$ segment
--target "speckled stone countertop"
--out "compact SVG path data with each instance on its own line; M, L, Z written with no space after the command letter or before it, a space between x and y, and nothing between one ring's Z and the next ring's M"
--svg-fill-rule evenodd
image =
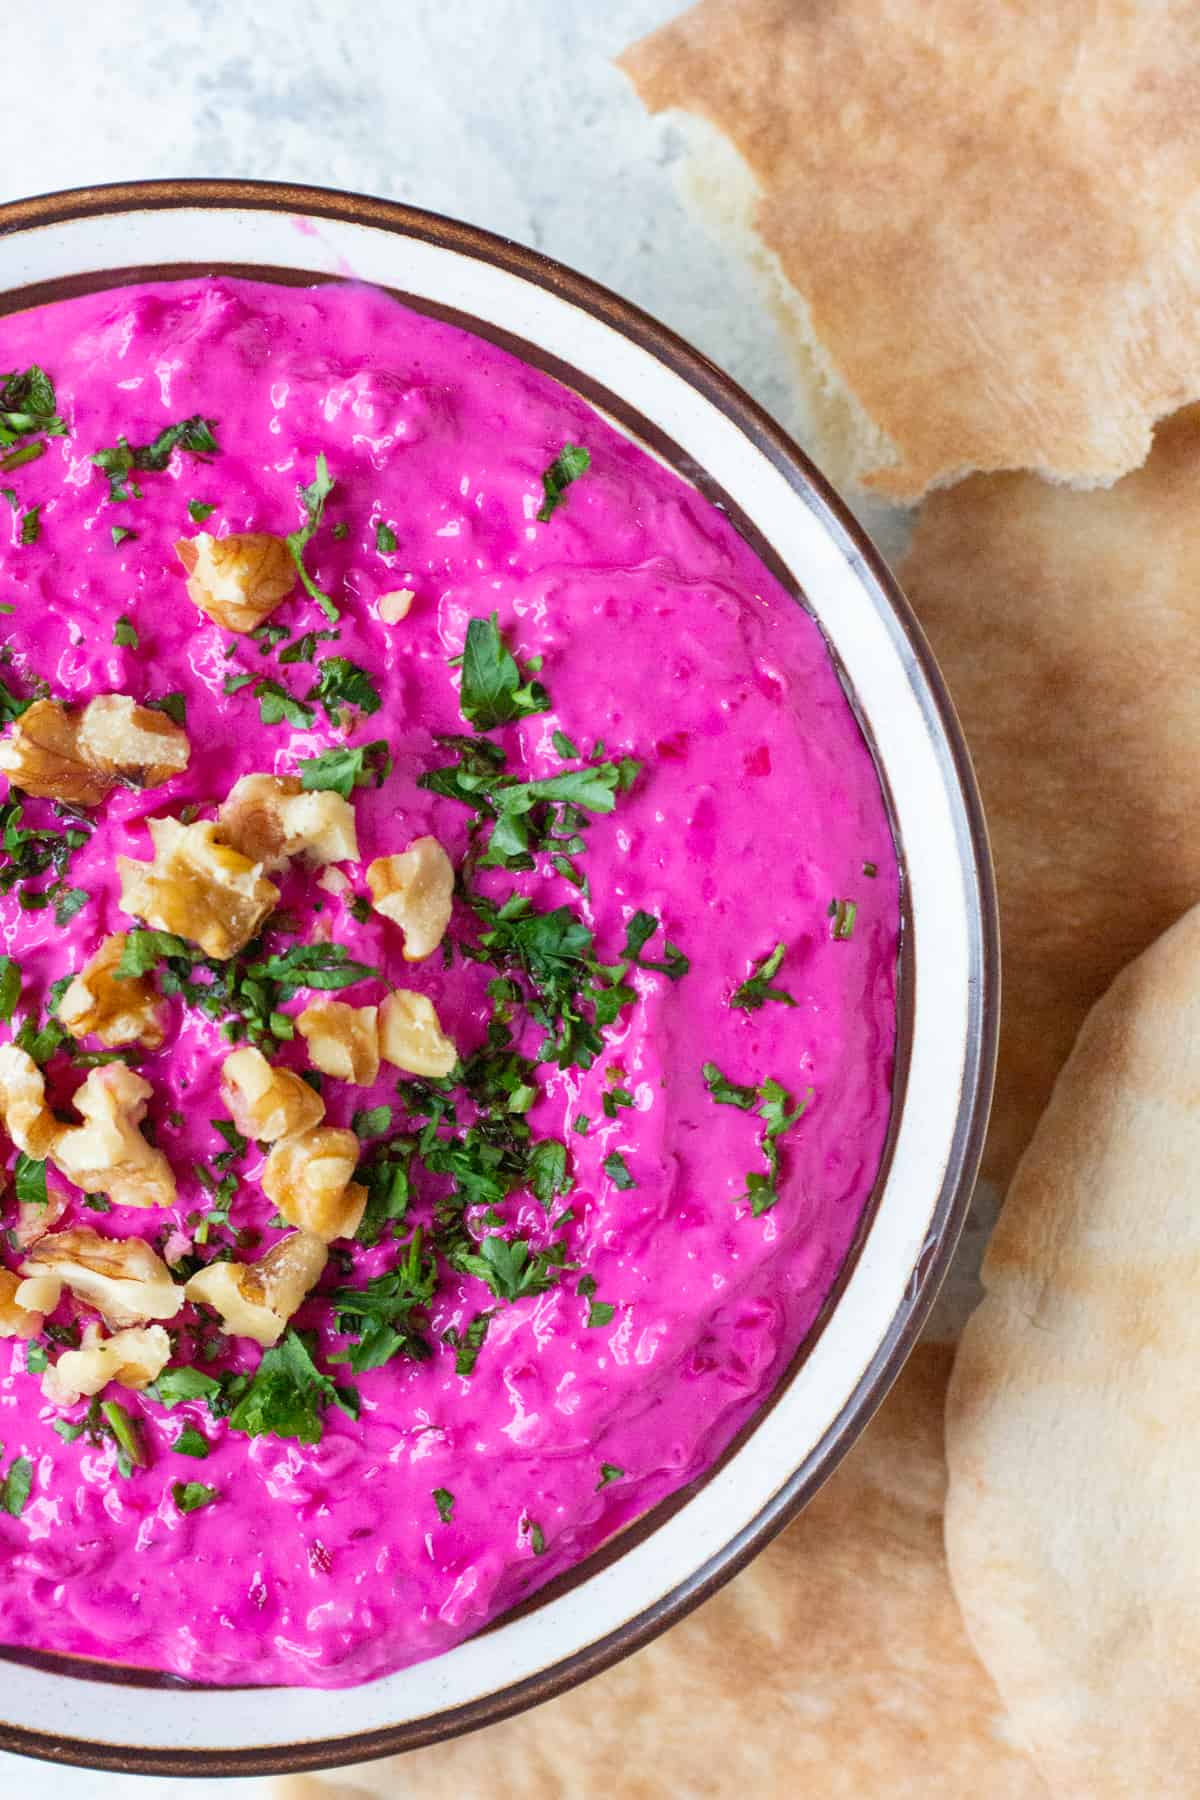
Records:
M251 8L207 0L137 0L99 15L76 0L20 0L4 14L5 66L24 78L7 82L1 199L126 178L209 175L295 180L395 198L475 222L550 253L643 305L728 370L804 444L807 434L780 335L751 272L686 206L675 183L685 144L671 121L648 119L613 60L626 45L682 10L677 0L400 0L365 10L336 0L261 0ZM54 1768L0 1755L0 1791L27 1800L236 1800L259 1783L144 1780ZM973 1219L935 1324L941 1333L954 1327L967 1308L990 1207ZM860 506L860 514L888 552L902 540L903 517Z

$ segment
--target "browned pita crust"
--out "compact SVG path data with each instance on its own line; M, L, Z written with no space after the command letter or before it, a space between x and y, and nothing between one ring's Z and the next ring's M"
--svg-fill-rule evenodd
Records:
M858 480L901 501L970 471L1027 467L1081 485L1109 482L1144 461L1154 421L1200 394L1200 8L1190 0L996 0L706 0L626 53L622 61L650 109L679 108L707 119L737 147L759 189L757 228L801 296L803 320L868 423L858 448Z
M899 572L942 666L972 749L989 823L998 877L1005 965L1000 1067L988 1159L989 1173L1004 1180L1027 1141L1086 1012L1121 968L1200 896L1200 832L1196 825L1196 777L1200 756L1200 411L1188 410L1160 429L1147 466L1108 491L1080 495L1025 476L976 478L929 500L919 517L911 553Z
M420 1796L422 1800L461 1800L483 1794L520 1796L520 1800L732 1800L795 1800L799 1794L846 1800L886 1794L892 1800L1042 1800L1046 1790L1028 1762L1010 1747L992 1685L969 1649L948 1582L942 1543L943 1486L942 1409L951 1351L944 1346L920 1347L864 1439L798 1522L745 1572L696 1614L640 1654L557 1701L469 1738L347 1774L338 1795ZM275 1800L331 1800L324 1782L280 1781Z
M973 1636L1054 1792L1098 1800L1193 1800L1200 1791L1200 1736L1196 1729L1196 1673L1200 1658L1200 1552L1195 1524L1200 1492L1200 1413L1195 1395L1200 1358L1200 1104L1200 909L1194 909L1122 975L1091 1013L1014 1181L983 1270L987 1297L967 1328L955 1368L947 1416L951 1483L946 1532L952 1572Z

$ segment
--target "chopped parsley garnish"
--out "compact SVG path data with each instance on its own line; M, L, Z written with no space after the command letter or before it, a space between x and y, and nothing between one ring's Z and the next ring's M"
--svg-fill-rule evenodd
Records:
M35 364L23 371L0 374L0 447L5 447L31 436L66 436L66 423L57 415L55 389L45 370ZM41 454L45 448L44 443L36 453Z
M327 656L317 666L318 679L305 697L309 701L317 701L324 709L331 723L340 724L342 707L355 707L368 716L380 710L382 702L368 672L347 658L340 656Z
M55 922L61 929L92 899L89 891L81 888L69 888L59 894L55 903Z
M140 641L138 632L132 623L126 616L122 615L116 622L113 634L113 642L115 646L137 649Z
M114 974L117 979L129 979L143 976L153 970L165 959L174 957L192 960L193 952L184 939L167 932L136 927L128 932L119 962Z
M14 1170L14 1185L17 1199L22 1204L46 1205L48 1201L45 1160L32 1158L23 1152L18 1152Z
M609 1484L623 1478L626 1472L622 1467L606 1462L601 1464L600 1478L597 1484L597 1491Z
M160 711L182 727L186 725L186 698L184 692L176 690L156 699L147 700L146 705L152 709Z
M0 471L7 473L19 467L24 466L38 459L45 454L47 446L44 439L38 439L11 450L0 456Z
M573 1123L572 1129L579 1135L586 1136L590 1129L591 1120L586 1114L581 1114L576 1117Z
M440 1487L432 1490L432 1496L435 1502L442 1523L448 1524L451 1522L455 1503L455 1496L447 1489Z
M333 791L348 799L354 789L371 785L380 786L390 772L392 761L386 740L376 740L364 745L331 749L314 758L302 759L298 765L302 788L306 791Z
M208 1398L220 1392L221 1384L217 1379L192 1366L166 1367L146 1392L168 1409L188 1401Z
M20 545L30 545L38 541L40 534L40 519L41 503L24 512L21 521L19 536Z
M460 1376L471 1377L493 1316L493 1310L474 1314L465 1331L460 1334L453 1326L443 1334L443 1340L456 1351L456 1371Z
M219 1497L217 1488L198 1482L174 1482L171 1487L172 1496L180 1513L191 1513L212 1504Z
M319 643L337 640L341 635L339 629L309 630L296 638L279 652L279 661L283 666L315 661ZM260 653L264 654L289 635L285 626L259 628L264 634L260 641Z
M784 944L779 944L752 972L751 976L738 986L730 1000L731 1007L747 1011L758 1010L770 999L794 1007L797 1003L791 994L770 984L780 968L786 952Z
M126 478L134 472L161 472L167 468L172 452L178 448L201 458L219 453L219 448L212 431L216 420L207 420L199 414L167 427L149 444L131 447L124 437L119 437L116 446L100 450L90 460L103 471L109 482L110 501L125 501L141 495L136 483L126 486Z
M664 959L657 961L643 958L640 952L661 927L661 921L654 915L639 909L628 922L625 944L622 953L625 959L640 968L665 974L672 980L678 980L690 970L690 960L669 940L664 940Z
M616 1307L613 1303L591 1301L586 1324L588 1328L602 1327L610 1323L615 1315Z
M505 752L486 740L440 735L434 741L457 752L459 762L427 770L416 785L462 802L479 815L471 831L474 839L486 832L483 849L473 858L480 867L533 868L535 851L550 852L557 868L561 856L578 854L586 847L579 833L585 813L607 814L614 810L616 794L631 785L641 766L630 759L592 765L552 777L525 782L505 773Z
M811 1097L811 1089L795 1109L789 1111L789 1096L783 1085L770 1077L759 1086L734 1083L722 1074L715 1064L705 1063L703 1073L709 1092L718 1103L730 1104L747 1111L756 1105L764 1126L760 1142L767 1164L767 1173L751 1172L747 1177L747 1189L743 1198L750 1201L752 1213L756 1217L770 1209L778 1202L779 1152L778 1139L804 1115Z
M569 737L560 730L556 729L552 735L552 743L559 756L565 760L581 760L582 753Z
M562 1262L561 1245L554 1245L547 1251L534 1252L526 1239L507 1239L497 1233L489 1233L480 1240L474 1250L455 1247L450 1250L450 1261L462 1272L472 1274L485 1282L497 1296L510 1302L546 1291L557 1283Z
M549 709L551 702L547 691L539 681L524 678L515 658L507 648L500 633L497 613L487 618L474 618L469 622L463 651L460 696L460 708L464 718L482 732Z
M287 535L285 541L306 592L315 600L331 623L336 623L341 613L331 597L316 585L305 566L304 551L322 523L326 501L336 485L330 474L324 453L319 453L316 459L314 480L306 486L301 485L298 491L305 510L305 523L296 531Z
M172 1446L174 1452L199 1460L205 1459L209 1456L211 1447L202 1434L193 1426L187 1425L182 1430Z
M629 1190L637 1185L622 1153L613 1151L603 1159L602 1168L619 1190Z
M188 502L188 511L191 518L195 523L204 523L217 508L215 503L208 503L194 500Z
M287 951L250 964L246 972L248 976L280 984L276 1004L290 999L302 988L325 991L338 991L362 980L378 977L377 968L349 959L344 946L329 942L292 946Z
M47 1349L42 1345L35 1342L29 1342L26 1346L25 1368L32 1373L43 1373L49 1366L49 1359Z
M306 1443L319 1443L323 1432L322 1413L331 1404L337 1404L352 1417L356 1410L353 1398L316 1367L306 1342L296 1330L289 1328L277 1345L266 1350L253 1377L234 1377L234 1381L247 1383L228 1415L231 1428L253 1436L269 1434Z
M21 1517L31 1492L33 1476L33 1462L28 1456L18 1456L11 1464L6 1474L0 1482L0 1509L13 1517Z
M831 934L835 940L844 941L852 938L857 912L857 903L847 899L838 899L831 903L830 915L832 919Z
M397 538L394 530L385 523L381 521L376 523L376 548L382 554L390 554L395 552L397 548Z
M862 864L862 874L868 878L876 878L878 874L878 867L876 863L868 861Z
M522 1529L528 1533L532 1550L534 1554L539 1556L545 1553L546 1543L543 1531L539 1524L526 1517L522 1524Z
M0 958L0 1020L10 1021L21 994L21 979L20 968L15 958L3 954Z
M568 443L543 473L542 478L544 497L536 516L540 522L547 522L565 498L565 489L589 469L591 461L590 453L586 448Z
M255 682L252 691L253 695L259 702L260 721L265 725L275 725L285 721L296 729L306 730L312 727L315 716L312 709L293 696L277 681L264 677ZM241 677L226 678L225 691L229 693L247 684Z
M377 1137L383 1135L390 1129L392 1117L392 1107L386 1103L367 1110L360 1110L355 1112L352 1119L352 1129L358 1138Z
M101 1403L99 1410L110 1433L117 1443L117 1463L119 1472L128 1480L134 1468L144 1468L148 1466L149 1460L139 1424L121 1404L109 1401Z
M138 533L132 529L124 526L117 525L112 527L110 532L113 548L118 547L123 542L131 539L136 540Z
M427 1323L427 1306L436 1288L438 1277L436 1256L425 1250L422 1230L418 1227L405 1247L406 1254L393 1270L369 1281L363 1288L338 1288L330 1297L335 1310L336 1330L357 1340L347 1353L331 1360L346 1360L355 1374L378 1367L400 1355L419 1361L429 1360L433 1352L423 1329Z
M74 825L61 832L51 827L33 829L25 828L22 802L11 794L0 807L0 893L17 889L17 901L24 910L41 910L59 898L66 886L66 870L73 852L87 842L91 827ZM0 695L0 713L14 719L25 711L27 703L14 702L5 689ZM30 883L46 872L54 877L48 887L36 891Z

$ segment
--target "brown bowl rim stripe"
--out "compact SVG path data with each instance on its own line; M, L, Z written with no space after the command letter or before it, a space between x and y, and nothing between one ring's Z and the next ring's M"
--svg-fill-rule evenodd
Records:
M685 1616L741 1569L799 1512L844 1456L883 1399L919 1334L953 1255L967 1213L983 1146L997 1051L1000 967L996 896L982 807L961 728L925 637L894 577L858 522L810 460L757 403L701 353L633 304L542 254L485 230L408 205L337 190L271 182L190 179L119 183L60 192L0 205L0 236L101 214L194 208L284 211L387 230L480 259L552 291L648 351L730 418L823 522L853 565L864 570L880 596L882 618L913 673L920 706L961 803L955 823L965 873L974 880L975 907L968 921L969 963L974 972L967 1019L967 1065L954 1136L926 1241L903 1302L843 1410L755 1519L669 1594L596 1642L505 1689L408 1723L294 1745L266 1744L245 1749L154 1749L47 1735L0 1722L0 1748L46 1760L127 1773L199 1776L247 1776L329 1768L394 1754L476 1729L540 1703L599 1673ZM854 1266L876 1210L899 1114L911 1038L914 976L910 931L902 933L898 1047L891 1131L875 1192L822 1312L769 1399L700 1481L706 1481L755 1427L809 1352ZM629 405L562 363L556 367L498 327L399 292L406 303L456 322L539 362L647 442L664 436ZM24 305L40 304L81 282L92 288L140 278L141 270L122 270L62 278L8 293ZM696 1483L652 1509L632 1530L653 1528L695 1491ZM734 507L731 520L764 559L779 568L771 547ZM133 1683L140 1674L81 1663L79 1673ZM704 473L673 447L672 465L704 488ZM903 853L884 771L876 759L903 871ZM152 275L196 273L216 265L156 265ZM606 1554L603 1546L567 1577L586 1578ZM286 272L253 264L237 272L279 281ZM843 674L847 694L874 753L872 733ZM558 1581L506 1617L561 1591ZM149 1677L156 1687L188 1687L169 1676ZM41 1664L39 1654L9 1653L9 1659ZM46 1667L71 1660L49 1657Z

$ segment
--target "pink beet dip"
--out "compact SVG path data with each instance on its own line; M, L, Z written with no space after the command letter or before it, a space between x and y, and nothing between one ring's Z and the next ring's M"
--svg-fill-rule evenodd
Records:
M274 878L283 896L250 961L329 943L369 971L344 989L274 993L273 1023L168 995L166 1044L122 1052L154 1089L145 1126L175 1171L175 1206L96 1209L52 1164L33 1169L0 1132L0 1264L15 1273L40 1230L142 1235L181 1281L214 1256L254 1262L283 1232L260 1184L264 1147L229 1151L220 1065L248 1030L271 1062L307 1070L308 1048L288 1020L322 998L366 1008L397 987L428 994L461 1059L454 1077L431 1084L384 1064L370 1088L323 1077L326 1125L358 1124L370 1201L362 1239L341 1240L287 1333L326 1380L298 1395L303 1424L252 1385L265 1352L189 1303L170 1322L170 1373L193 1367L208 1379L195 1399L116 1386L65 1408L43 1396L44 1375L98 1315L67 1290L36 1337L0 1337L0 1642L161 1670L202 1682L350 1685L439 1653L482 1627L710 1466L781 1378L830 1292L877 1176L891 1108L900 881L879 781L818 629L714 507L556 382L486 341L352 284L304 290L212 278L113 290L0 319L0 379L43 368L63 433L26 402L0 442L0 619L8 734L37 693L77 706L100 692L173 702L191 742L187 771L152 789L119 785L81 820L10 789L0 872L0 939L10 996L0 1038L36 1043L53 1109L66 1121L96 1039L54 1041L52 985L79 970L107 934L141 926L122 911L114 857L151 858L147 818L209 818L248 772L292 774L332 749L377 744L351 793L360 852L329 890L299 856ZM335 485L301 557L336 620L298 582L257 638L220 628L192 604L174 542L199 534L298 533L320 454ZM446 847L460 880L445 944L424 961L405 960L403 929L371 909L364 869L429 834ZM420 777L480 766L467 739L495 747L482 780L521 784L599 769L596 808L543 798L516 816L529 841L486 865L496 818ZM404 1260L419 1227L425 1297L380 1319L373 1346L330 1294L378 1284ZM502 721L475 732L459 706L467 625L496 617ZM485 938L511 895L551 918L562 983ZM88 834L40 873L20 831ZM347 697L317 695L327 657L355 665ZM214 447L162 443L165 427L205 420Z

